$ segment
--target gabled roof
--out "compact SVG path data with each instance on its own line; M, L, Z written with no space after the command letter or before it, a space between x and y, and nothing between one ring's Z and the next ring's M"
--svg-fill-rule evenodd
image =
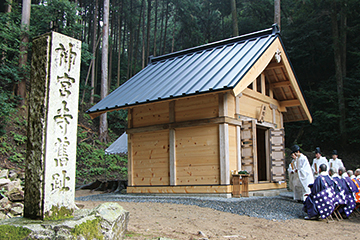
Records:
M258 76L273 59L276 50L272 48L280 48L284 51L281 40L278 26L275 23L272 28L212 43L157 57L151 57L149 65L142 70L106 97L87 111L93 118L105 112L137 105L187 96L208 93L216 91L233 90L234 94L239 94L249 84ZM285 100L299 99L301 105L298 110L300 118L294 118L294 121L305 120L312 120L304 99L293 71L291 64L288 66L284 64L285 71L291 72L291 77L286 79L294 93L291 98L285 98ZM257 66L260 58L264 59L264 55L266 55L261 67ZM250 78L242 82L243 77Z

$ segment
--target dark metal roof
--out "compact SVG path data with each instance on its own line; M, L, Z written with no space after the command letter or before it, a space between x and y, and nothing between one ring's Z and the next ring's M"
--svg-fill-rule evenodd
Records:
M234 88L248 71L262 55L264 52L279 35L278 26L274 24L272 28L204 45L173 53L157 57L151 58L150 64L86 112L93 113L106 110L122 108L143 103L151 102L214 91L218 91Z

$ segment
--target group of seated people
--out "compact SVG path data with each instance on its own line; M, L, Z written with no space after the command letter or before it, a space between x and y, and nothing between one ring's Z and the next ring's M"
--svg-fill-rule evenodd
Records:
M355 176L351 170L347 172L341 160L337 159L337 150L333 151L333 161L328 162L325 157L321 157L320 148L315 149L316 156L311 167L306 156L301 153L298 145L292 146L292 154L293 160L289 166L290 187L294 192L294 199L304 204L303 209L307 214L306 219L323 219L327 218L333 214L338 218L347 218L354 210L358 210L360 202L360 169L355 170Z
M320 218L324 219L330 216L335 210L343 217L347 217L360 205L356 205L360 203L360 180L357 178L351 178L346 171L345 167L340 167L337 172L335 168L331 168L328 172L326 164L321 164L319 168L319 175L315 180L313 184L309 184L310 192L305 200L303 210L309 215L304 218L307 219L316 219Z

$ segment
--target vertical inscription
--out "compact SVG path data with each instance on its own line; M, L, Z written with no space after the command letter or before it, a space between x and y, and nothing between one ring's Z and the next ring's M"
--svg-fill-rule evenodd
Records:
M52 212L52 209L56 209L64 207L72 211L75 206L74 202L75 184L76 152L76 141L78 106L78 100L81 48L81 44L78 40L53 32L52 35L50 62L50 75L48 105L47 130L45 173L44 215L50 218L55 215L58 217L58 213ZM63 216L64 219L70 216Z

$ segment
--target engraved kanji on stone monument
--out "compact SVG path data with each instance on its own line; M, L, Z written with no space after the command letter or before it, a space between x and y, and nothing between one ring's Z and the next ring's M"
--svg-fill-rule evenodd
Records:
M75 180L78 101L81 54L81 42L77 40L58 33L54 32L40 36L33 41L33 53L31 77L31 87L29 101L29 123L26 173L25 188L25 204L24 217L48 219L60 219L72 217L75 206Z

